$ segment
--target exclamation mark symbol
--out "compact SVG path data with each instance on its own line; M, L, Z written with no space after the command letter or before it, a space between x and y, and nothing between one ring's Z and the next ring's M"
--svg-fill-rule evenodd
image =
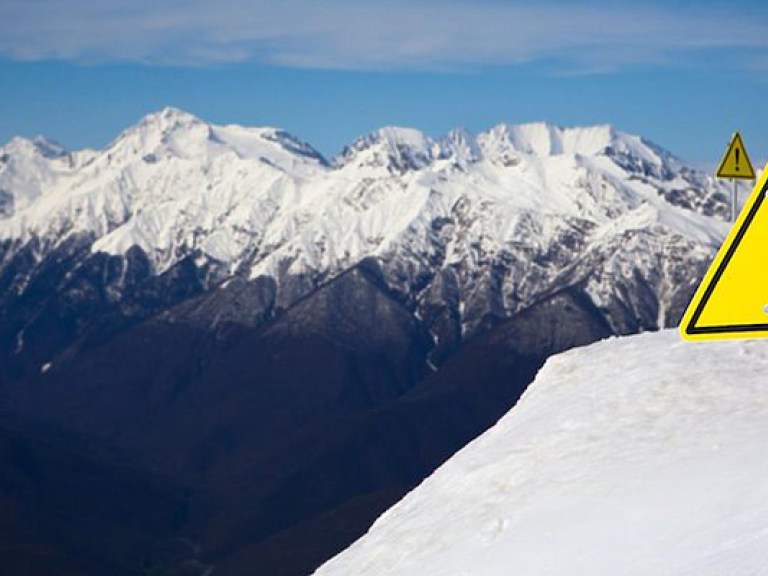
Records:
M735 171L739 171L740 150L741 149L737 148L736 147L735 152Z

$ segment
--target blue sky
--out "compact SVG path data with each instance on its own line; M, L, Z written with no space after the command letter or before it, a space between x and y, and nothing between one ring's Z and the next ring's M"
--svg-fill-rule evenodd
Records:
M762 114L768 83L768 3L754 1L710 2L675 1L521 2L450 0L153 0L0 0L0 143L16 135L48 135L70 148L101 147L144 114L172 104L213 122L282 126L330 156L355 137L385 125L407 125L438 135L459 125L478 132L501 122L515 123L544 120L566 125L605 123L648 137L687 160L703 167L717 162L733 130L740 129L755 164L762 164L768 156L768 123Z

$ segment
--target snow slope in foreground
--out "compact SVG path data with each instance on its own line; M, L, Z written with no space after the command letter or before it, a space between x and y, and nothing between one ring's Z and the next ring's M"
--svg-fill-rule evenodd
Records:
M550 358L518 405L493 428L461 451L377 521L367 535L317 571L317 576L354 575L442 576L455 575L676 575L768 574L768 340L695 344L682 342L675 330L605 341Z

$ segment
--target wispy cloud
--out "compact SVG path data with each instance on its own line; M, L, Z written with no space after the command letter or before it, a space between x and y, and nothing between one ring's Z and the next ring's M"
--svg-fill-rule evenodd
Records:
M610 71L637 64L684 65L709 49L747 49L768 56L768 36L764 32L764 18L752 18L741 11L696 7L640 6L636 3L596 5L540 2L511 5L489 0L380 0L126 0L4 0L0 4L0 57L18 60L56 59L83 62L129 61L160 64L203 66L213 64L255 61L302 68L374 69L458 69L480 65L512 65L541 60L556 61L568 71Z

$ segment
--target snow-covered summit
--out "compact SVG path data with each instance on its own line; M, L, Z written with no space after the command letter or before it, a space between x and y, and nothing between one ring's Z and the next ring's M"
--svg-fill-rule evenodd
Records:
M519 153L535 155L540 157L564 154L577 154L593 156L603 152L616 141L626 139L627 135L616 132L611 125L601 125L588 127L564 128L545 122L518 125L501 124L480 135L479 139L485 152L491 154L504 147Z
M506 160L519 155L527 155L541 158L565 155L593 157L602 156L629 156L639 161L655 165L660 165L666 162L678 165L679 161L659 147L639 137L619 131L609 124L580 127L562 127L545 122L517 125L500 124L487 131L480 134L477 139L484 155L488 158Z
M117 141L135 132L155 132L153 131L166 132L178 128L204 124L204 122L196 116L190 113L175 107L168 106L158 111L150 113L143 117L134 125L126 129L118 136Z
M299 139L280 129L269 127L250 128L237 125L218 126L207 123L191 114L176 108L168 107L160 111L147 115L136 124L121 133L107 149L111 157L123 157L127 160L139 156L145 161L154 162L173 157L203 161L222 154L233 153L241 158L260 159L289 170L298 157L321 165L326 163L321 154Z
M31 156L38 155L48 159L60 158L66 154L67 150L57 141L39 135L31 139L20 137L15 137L6 145L1 148L2 154L10 156Z
M148 115L121 133L104 151L69 154L65 157L31 154L29 145L13 141L4 151L4 164L0 166L0 190L4 190L13 205L12 217L0 224L0 238L27 240L36 237L53 246L72 234L92 235L98 240L95 249L123 253L136 244L152 256L159 271L174 263L184 250L197 249L197 242L189 237L202 227L218 233L216 222L226 213L230 218L230 226L239 226L246 214L257 211L260 191L268 196L283 188L295 188L295 183L325 170L327 161L310 146L284 131L274 128L248 128L236 125L220 126L209 124L190 114L174 108ZM228 260L235 257L216 237L205 242L206 253L212 258ZM270 209L262 204L262 212L268 214Z
M399 172L410 170L416 170L428 166L439 152L439 147L436 141L416 129L388 126L357 139L344 149L340 155L333 162L336 167L342 168L351 166L355 168L387 168Z
M89 155L89 150L71 154L59 143L41 136L31 139L16 137L0 148L0 205L5 200L8 214L28 207L54 185L56 181L69 175L85 157ZM4 211L0 206L0 219Z
M367 535L317 571L317 576L355 575L364 576L553 575L685 575L762 574L768 562L768 466L764 455L768 432L768 343L757 341L693 344L683 342L675 331L605 341L551 358L518 403L497 425L454 456L410 494L378 519Z

